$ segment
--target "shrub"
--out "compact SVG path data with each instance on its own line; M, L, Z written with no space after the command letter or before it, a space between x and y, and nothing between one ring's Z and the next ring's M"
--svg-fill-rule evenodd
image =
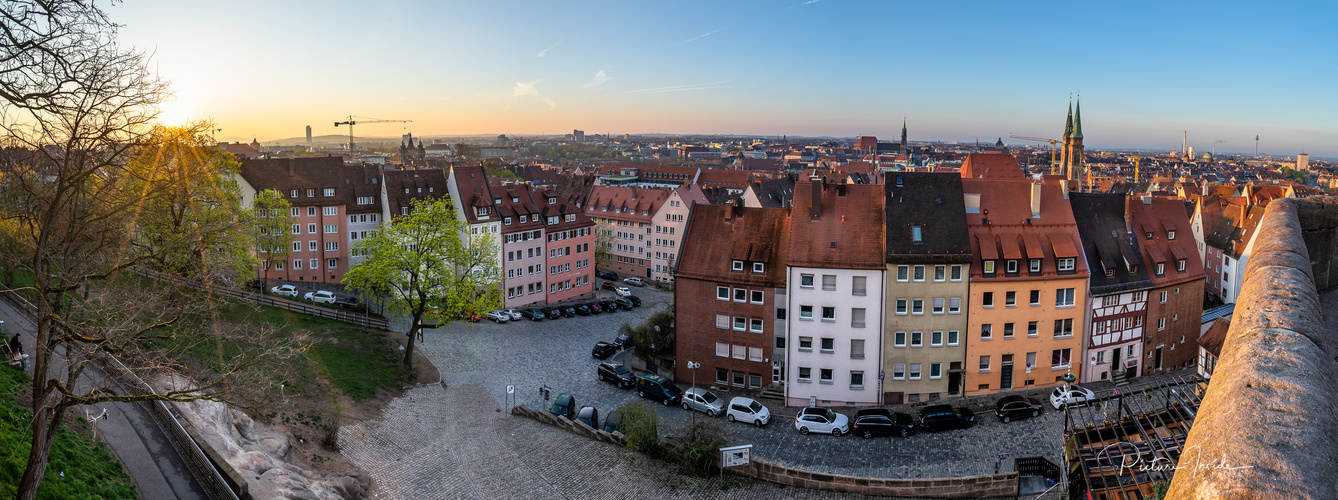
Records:
M621 406L622 418L621 431L626 439L627 447L654 456L659 456L663 450L663 445L659 438L659 418L654 409L642 401L637 401Z
M685 425L684 430L678 444L677 452L686 472L695 475L705 477L718 472L717 454L720 448L726 445L731 438L719 419L711 418L693 418Z

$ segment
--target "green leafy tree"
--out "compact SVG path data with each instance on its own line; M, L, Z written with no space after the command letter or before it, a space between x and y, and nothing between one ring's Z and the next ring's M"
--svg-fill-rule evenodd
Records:
M614 227L611 221L604 219L598 219L595 225L595 250L596 262L598 266L606 266L612 261L612 255L614 236Z
M409 316L410 322L405 352L401 362L402 369L410 371L415 342L421 335L425 317L434 312L443 321L449 321L471 313L493 309L501 305L500 283L502 275L496 240L488 233L475 235L466 233L466 225L457 219L448 201L430 198L413 200L410 214L395 217L390 223L354 245L355 252L365 256L361 264L346 272L343 283L351 289L367 291L387 297L387 313Z
M289 255L291 237L289 233L294 222L290 204L280 192L269 189L257 193L251 208L252 233L257 254L267 261L261 264L262 289L268 289L268 276L274 262L285 262Z

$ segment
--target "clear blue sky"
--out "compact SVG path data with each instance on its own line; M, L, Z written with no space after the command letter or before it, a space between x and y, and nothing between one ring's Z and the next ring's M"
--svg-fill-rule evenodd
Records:
M1338 2L1289 3L1261 2L901 2L832 0L777 2L500 2L292 2L286 1L178 2L135 0L108 9L122 27L121 41L152 51L160 73L175 83L174 115L215 118L227 139L300 137L309 124L317 135L347 132L331 125L344 114L414 120L411 124L361 125L357 135L539 133L719 133L896 137L906 116L912 140L990 140L1010 134L1059 137L1070 93L1081 91L1084 133L1089 147L1178 148L1185 129L1196 151L1253 152L1257 132L1262 153L1338 157L1338 37L1331 22L1338 17Z

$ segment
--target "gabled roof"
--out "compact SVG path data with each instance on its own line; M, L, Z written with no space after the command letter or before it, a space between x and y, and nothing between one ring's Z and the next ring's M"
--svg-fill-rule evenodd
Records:
M403 208L409 206L413 199L449 197L449 190L445 172L439 169L424 169L414 170L390 170L382 172L389 211L392 217L403 213Z
M1010 154L992 153L971 153L967 157L960 170L960 176L964 179L1025 179L1024 175L1014 156Z
M753 174L749 171L737 170L709 169L703 169L698 177L698 184L704 188L720 187L730 189L742 190L747 187Z
M1128 228L1125 217L1127 197L1119 194L1096 194L1070 193L1070 200L1090 271L1089 285L1092 295L1104 295L1151 287L1147 266L1143 265L1144 260L1139 248L1139 236Z
M787 239L790 219L787 210L771 208L750 208L727 205L698 205L693 207L684 236L682 252L676 272L677 279L690 278L765 286L784 287L786 280ZM734 272L732 266L734 259L746 262L743 272ZM752 262L763 262L764 273L753 273Z
M754 182L750 188L761 206L767 208L790 208L796 181L796 176L792 174L787 174Z
M1205 244L1221 250L1234 258L1239 259L1249 242L1264 212L1264 207L1251 205L1237 205L1233 204L1224 208L1222 214L1217 224L1210 233L1205 234Z
M1221 350L1230 327L1230 320L1224 317L1215 319L1210 327L1197 340L1199 345L1214 356L1220 358L1221 354Z
M653 217L667 200L670 192L668 188L641 188L606 186L594 186L584 208L586 216L640 222L651 222ZM701 193L699 187L696 193Z
M1001 280L1026 280L1085 277L1088 271L1086 260L1079 257L1079 237L1073 211L1061 182L1061 176L1045 176L1039 181L1023 178L968 178L964 176L961 180L964 193L980 195L980 208L978 213L969 212L965 214L973 252L972 279ZM1006 276L1004 262L996 262L996 275L985 279L983 273L983 260L998 260L1005 253L1001 245L1004 240L1016 241L1023 254L1023 260L1041 259L1041 272L1034 276L1029 273L1027 262L1019 262L1019 274L1014 277ZM1056 257L1075 257L1073 273L1058 274ZM1032 206L1033 191L1039 195L1039 217L1033 217Z
M796 185L796 194L791 212L788 266L858 269L881 269L885 267L885 229L883 209L880 202L883 195L882 186L867 184L858 185L839 184L805 179Z
M373 174L364 175L364 167L356 166L346 167L341 157L298 157L294 158L244 159L239 169L240 176L255 190L273 189L279 191L292 206L356 206L356 198L360 196L375 196L379 204L380 196L380 187L371 182L377 176ZM326 188L334 188L334 196L323 196ZM315 196L307 196L307 189L313 189ZM290 196L293 190L298 190L298 197Z
M1181 201L1167 198L1129 198L1125 215L1144 253L1145 260L1149 263L1147 273L1154 286L1161 287L1169 284L1204 279L1204 270L1196 239L1189 230L1189 221ZM1156 262L1165 263L1164 274L1158 277L1155 272ZM1182 259L1186 261L1185 272L1177 271L1177 261ZM1173 230L1177 237L1171 241L1170 234ZM1152 239L1147 238L1147 232L1152 232Z
M966 221L961 178L954 173L933 173L901 172L888 174L885 185L886 257L888 263L907 261L970 262L972 256ZM914 241L913 232L918 225L921 241Z

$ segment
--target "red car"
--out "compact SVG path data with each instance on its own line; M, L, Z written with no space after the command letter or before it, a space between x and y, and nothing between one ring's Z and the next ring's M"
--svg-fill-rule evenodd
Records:
M476 323L481 321L482 317L478 313L470 312L467 317L468 321Z

